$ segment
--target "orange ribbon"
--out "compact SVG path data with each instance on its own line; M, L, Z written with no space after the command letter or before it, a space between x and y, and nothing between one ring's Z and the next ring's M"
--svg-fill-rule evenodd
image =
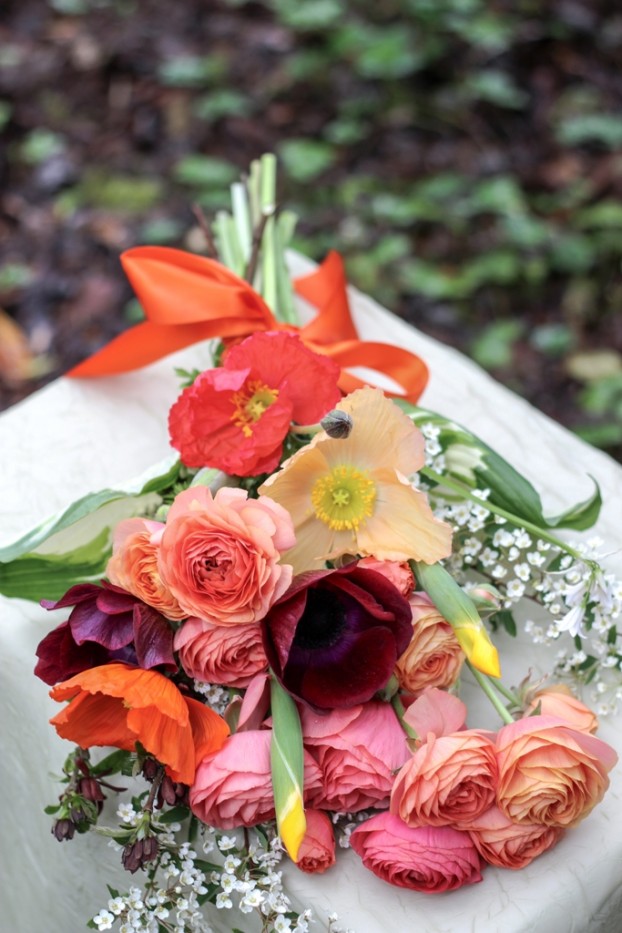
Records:
M136 247L122 254L122 265L148 318L122 334L69 372L68 376L82 378L123 373L146 365L187 346L211 338L240 339L258 331L285 330L299 334L304 343L315 351L333 358L342 368L340 388L347 393L364 383L344 369L348 367L364 367L389 376L402 388L401 397L416 403L428 380L428 368L420 358L404 349L382 343L360 341L350 314L343 263L338 253L331 252L318 269L294 282L296 292L319 310L311 322L300 328L278 322L260 295L246 282L215 260L167 247Z

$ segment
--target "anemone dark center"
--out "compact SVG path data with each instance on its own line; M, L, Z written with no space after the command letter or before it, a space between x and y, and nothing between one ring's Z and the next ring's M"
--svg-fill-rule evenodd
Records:
M305 611L298 625L293 643L293 647L305 650L314 650L330 648L338 642L347 624L346 610L337 595L333 592L316 589L307 591L307 601Z

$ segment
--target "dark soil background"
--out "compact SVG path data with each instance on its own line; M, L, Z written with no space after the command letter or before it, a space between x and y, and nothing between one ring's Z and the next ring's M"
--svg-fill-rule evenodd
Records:
M419 328L471 355L499 379L561 422L622 460L622 10L616 0L398 0L394 2L181 0L2 0L0 21L0 408L6 408L68 369L136 320L140 314L117 258L124 248L147 242L201 249L201 235L191 209L198 202L208 216L227 203L227 185L261 152L276 151L281 159L282 199L300 215L296 246L317 259L334 246L346 256L350 280Z

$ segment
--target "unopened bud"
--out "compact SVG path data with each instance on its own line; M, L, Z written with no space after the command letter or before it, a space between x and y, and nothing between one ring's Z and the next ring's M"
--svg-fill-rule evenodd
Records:
M75 825L72 820L66 818L55 821L51 831L59 842L72 839L75 833Z
M146 758L143 763L142 769L142 773L145 779L150 782L154 780L161 766L158 763L154 758Z
M323 418L320 423L325 432L332 438L337 439L346 439L350 434L353 427L353 420L349 414L338 409L334 409Z
M144 867L147 863L156 859L159 851L159 846L158 839L154 836L150 836L146 838L138 840L125 846L122 855L122 863L125 870L134 873L139 869Z
M81 778L78 784L78 793L87 800L98 802L105 800L105 796L98 781L92 777Z

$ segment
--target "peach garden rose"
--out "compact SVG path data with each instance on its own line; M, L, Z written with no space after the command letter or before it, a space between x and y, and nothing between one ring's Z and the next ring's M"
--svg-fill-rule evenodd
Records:
M465 730L438 737L429 732L426 742L418 748L412 757L401 769L396 777L391 796L391 812L400 817L408 826L459 826L474 819L494 803L497 778L497 767L494 744L485 736L473 730Z
M115 528L113 539L113 553L108 563L106 573L112 583L128 591L169 619L176 620L183 619L187 614L180 606L177 600L162 580L158 567L159 542L165 527L163 523L140 518L131 518L119 522Z
M247 624L260 621L274 602L286 591L292 579L291 565L280 563L281 553L292 547L295 541L291 520L285 509L265 496L250 500L245 490L223 487L214 496L208 488L199 486L189 488L178 495L170 508L161 540L158 565L163 580L188 616L194 616L219 625Z
M474 820L467 828L478 851L486 863L499 867L515 870L522 869L557 843L563 834L563 830L557 827L529 824L514 823L505 816L498 807L493 806Z
M579 700L565 684L555 684L537 691L531 695L525 709L524 716L531 716L537 708L540 715L551 716L564 720L575 729L589 733L595 733L598 728L598 719L594 712Z
M401 688L410 694L417 694L429 687L445 688L454 684L460 673L465 657L451 626L438 611L427 594L416 592L410 597L409 601L412 611L413 636L406 650L397 661L395 672Z
M595 737L574 729L562 720L547 716L532 716L504 726L497 735L496 743L499 774L497 805L510 820L521 823L534 823L565 828L575 826L600 802L609 784L608 772L613 768L618 756L611 746Z

